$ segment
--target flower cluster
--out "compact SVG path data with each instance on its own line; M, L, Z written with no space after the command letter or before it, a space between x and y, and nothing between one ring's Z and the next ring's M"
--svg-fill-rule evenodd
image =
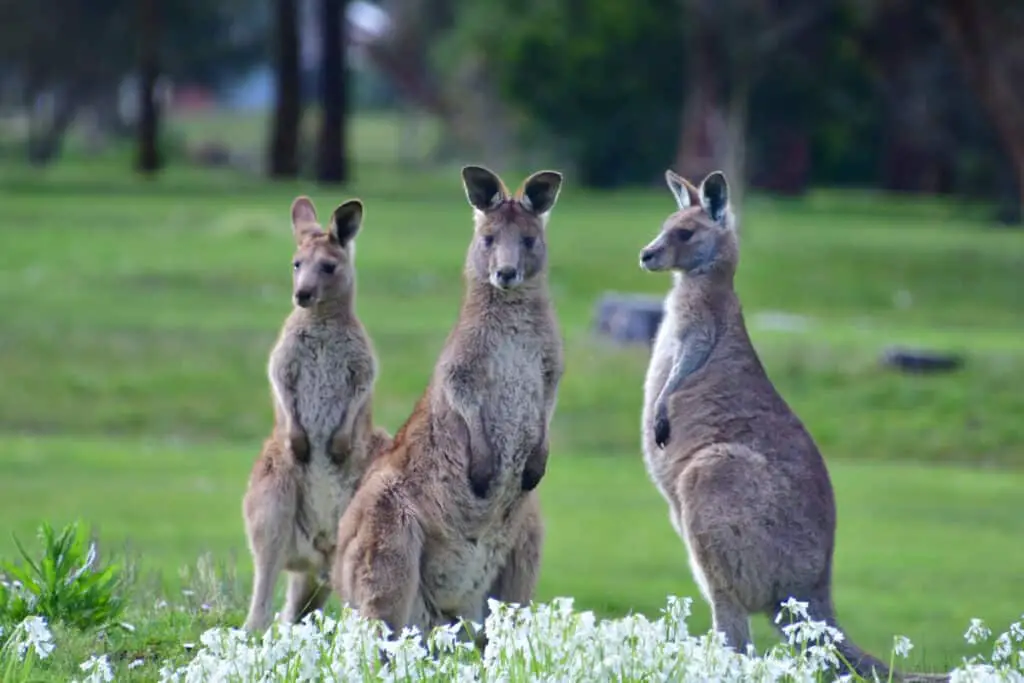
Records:
M162 683L281 681L427 681L490 682L543 681L562 683L598 681L822 681L842 662L835 646L843 635L826 623L809 619L805 603L789 600L776 620L787 639L760 656L753 651L738 653L725 646L720 633L690 634L687 627L691 600L671 598L657 620L637 614L617 619L598 619L592 612L575 610L571 599L563 598L529 607L491 601L485 625L465 624L436 629L425 638L411 628L392 635L383 624L362 619L353 610L344 609L337 620L317 611L298 624L276 624L259 639L233 628L214 628L202 634L198 648L189 643L190 660L183 666L164 665L159 673ZM1024 683L1024 626L1020 621L997 637L979 620L972 620L964 639L975 645L992 644L991 656L968 658L949 675L951 683L985 683L997 681ZM54 640L43 618L28 618L12 632L5 651L23 659L32 653L42 661L54 651ZM86 678L80 683L106 683L116 676L106 655L89 657L80 667ZM897 636L893 644L893 657L905 657L913 647L908 638ZM476 646L482 627L489 641L482 655ZM847 674L841 680L859 680Z
M344 610L338 621L316 613L299 625L277 625L257 642L235 629L214 629L203 635L202 647L188 665L177 669L165 668L162 673L164 683L202 681L308 681L329 679L352 681L556 681L560 683L591 681L821 681L841 662L835 646L843 634L825 623L808 618L806 603L789 600L777 619L787 640L762 655L736 652L726 647L719 632L692 636L687 629L691 600L671 598L656 621L637 614L617 619L600 620L590 611L574 611L572 599L561 598L529 607L491 602L484 627L489 642L482 657L473 644L481 625L473 624L437 629L425 638L411 628L392 635L382 625L361 619L352 610ZM1024 681L1023 628L1018 623L996 641L990 664L979 657L953 672L952 681ZM907 637L894 638L893 656L905 657L913 646ZM969 632L969 639L992 635L978 621Z

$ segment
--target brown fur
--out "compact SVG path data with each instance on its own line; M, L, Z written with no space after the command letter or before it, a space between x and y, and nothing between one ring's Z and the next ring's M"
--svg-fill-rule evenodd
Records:
M275 425L252 471L243 503L244 520L255 571L252 599L245 629L261 633L270 623L274 585L281 570L289 572L287 599L281 620L295 623L310 611L321 608L331 592L323 580L333 559L337 522L372 459L391 443L386 431L372 427L371 397L378 366L370 339L355 313L354 239L362 224L363 206L357 199L344 203L332 214L329 231L324 232L316 222L316 213L308 197L299 197L292 204L292 224L298 247L294 259L294 309L287 318L269 359L268 374L274 399Z
M665 175L681 209L666 219L660 235L641 252L641 266L650 271L673 271L676 282L665 300L663 320L656 339L646 379L642 426L643 449L649 474L669 504L672 523L687 546L694 578L712 609L714 625L740 651L752 644L748 616L761 612L773 617L789 596L808 603L811 617L837 626L831 591L836 515L833 491L824 461L810 435L771 383L749 338L733 282L738 260L738 243L729 206L727 179L719 172L709 175L698 189L670 171ZM870 677L873 668L884 681L888 668L845 638L837 648L860 675Z
M394 631L412 625L424 631L463 618L483 623L487 597L526 604L532 597L538 576L543 530L536 488L545 472L548 450L548 430L563 369L562 344L546 281L545 221L557 198L562 176L553 172L534 173L515 196L510 196L498 176L480 167L465 167L462 178L475 215L475 230L466 261L466 291L458 321L450 334L426 390L388 452L375 465L339 523L337 556L332 575L334 589L365 617L382 620Z

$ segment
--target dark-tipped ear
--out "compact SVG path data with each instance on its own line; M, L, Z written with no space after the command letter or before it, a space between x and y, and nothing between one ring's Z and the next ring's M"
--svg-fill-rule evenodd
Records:
M701 205L714 221L722 223L729 207L729 195L727 179L722 171L714 171L703 180L700 186L699 193Z
M364 204L358 199L352 199L343 203L336 208L331 217L330 232L334 240L339 244L344 246L354 239L361 227L364 213Z
M291 218L293 230L296 241L301 241L306 235L317 232L319 230L316 211L311 199L307 196L301 195L296 197L291 206Z
M467 198L471 206L480 211L488 211L496 207L508 197L508 193L504 184L497 174L481 166L470 165L463 167L461 174Z
M688 208L696 204L699 200L699 194L697 188L684 178L683 178L670 169L665 171L665 179L667 184L675 199L680 210Z
M564 176L560 173L555 171L538 171L527 178L524 182L522 188L518 194L520 202L529 211L537 215L542 216L550 212L557 201Z

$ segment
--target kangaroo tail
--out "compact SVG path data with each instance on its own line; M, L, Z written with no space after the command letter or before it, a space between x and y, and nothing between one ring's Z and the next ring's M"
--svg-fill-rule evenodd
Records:
M838 624L830 596L808 599L808 614L811 619L817 621L823 621L831 627L843 632L843 639L834 645L841 658L840 665L841 673L852 673L869 681L875 680L888 681L891 675L893 681L899 681L903 678L894 670L890 672L888 665L875 657L859 648L848 636Z

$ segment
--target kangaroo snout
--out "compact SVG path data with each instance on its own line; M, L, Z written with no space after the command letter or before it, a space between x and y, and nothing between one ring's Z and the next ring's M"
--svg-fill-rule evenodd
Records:
M520 274L518 268L511 266L505 266L497 269L492 276L492 280L495 285L503 289L511 287L519 283L520 279Z
M309 306L313 303L313 298L314 294L313 290L304 288L295 291L294 297L296 304L301 307L305 308Z
M661 253L661 249L656 247L647 247L640 251L639 259L640 267L646 270L653 270L657 267L658 257Z

